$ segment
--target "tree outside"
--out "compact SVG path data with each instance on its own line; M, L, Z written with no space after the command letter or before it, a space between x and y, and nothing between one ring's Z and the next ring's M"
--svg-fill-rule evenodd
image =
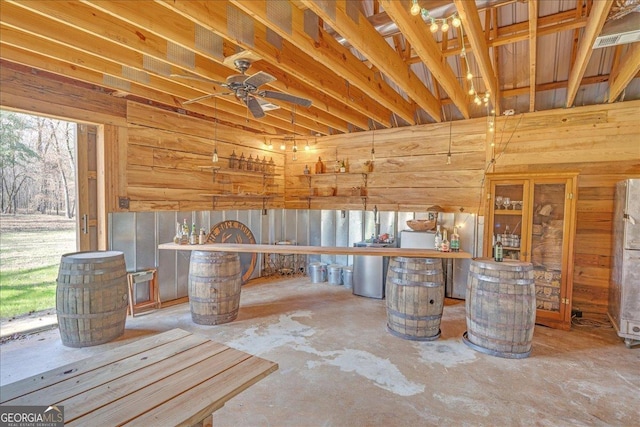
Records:
M75 220L76 210L75 159L76 127L74 123L0 110L0 175L1 183L0 206L0 318L7 318L35 311L54 308L57 272L61 254L76 251Z

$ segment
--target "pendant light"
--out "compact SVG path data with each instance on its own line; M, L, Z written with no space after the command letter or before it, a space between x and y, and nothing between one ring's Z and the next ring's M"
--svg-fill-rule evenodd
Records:
M447 158L446 164L450 165L451 163L451 153L452 135L452 121L450 118L450 127L449 142Z
M375 150L374 146L375 134L375 123L372 119L373 130L372 131L372 138L371 153L370 151L371 157L371 161L374 161L375 159Z
M214 98L214 149L212 157L212 162L216 164L219 160L217 149L217 127L218 123L217 118L217 98Z

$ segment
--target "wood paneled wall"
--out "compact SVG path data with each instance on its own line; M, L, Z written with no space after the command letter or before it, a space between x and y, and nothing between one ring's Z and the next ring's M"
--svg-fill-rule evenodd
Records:
M127 111L128 131L127 154L120 160L126 163L127 190L126 195L130 200L130 210L134 211L252 209L283 207L284 183L284 155L280 152L266 149L264 138L251 133L221 125L214 131L214 122L198 119L180 114L129 102ZM237 156L274 160L276 176L266 178L259 174L224 174L224 169L228 167L228 159L234 150ZM211 160L214 147L214 133L217 133L217 150L220 162L214 165ZM240 197L223 196L215 197L206 194L216 194L225 192L240 193ZM270 184L266 190L277 195L268 197L254 195L265 192L265 178ZM212 166L222 167L214 183Z

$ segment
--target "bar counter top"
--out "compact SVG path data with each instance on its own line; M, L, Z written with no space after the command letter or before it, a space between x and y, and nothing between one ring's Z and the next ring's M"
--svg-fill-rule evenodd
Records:
M160 250L201 251L233 252L240 253L269 253L292 254L315 254L338 255L363 255L380 256L403 257L426 258L450 258L457 259L472 258L471 254L463 251L457 252L442 252L431 249L401 248L391 247L345 247L323 246L289 245L265 244L242 244L220 243L210 243L199 245L184 245L173 243L163 243L158 246Z

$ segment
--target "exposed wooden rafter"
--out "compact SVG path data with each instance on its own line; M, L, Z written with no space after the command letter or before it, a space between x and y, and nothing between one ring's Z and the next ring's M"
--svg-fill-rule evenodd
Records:
M468 37L469 43L473 49L474 55L478 64L482 78L486 87L490 90L496 114L500 114L500 99L496 96L498 86L494 71L492 66L488 48L478 13L477 7L474 1L454 0L454 3L458 11L464 30Z
M579 88L579 84L585 72L592 53L592 47L596 38L600 33L605 22L608 13L614 0L599 0L593 4L579 47L575 63L569 75L569 84L567 90L567 96L566 107L568 108L572 106Z
M315 60L337 73L352 85L357 87L372 98L410 123L413 122L413 106L405 100L385 82L363 63L353 56L349 50L328 34L322 28L318 28L318 40L315 40L304 31L305 19L303 11L294 7L290 7L291 17L291 31L284 30L269 20L267 14L267 0L245 1L231 0L233 4L251 16L263 25L270 28L297 48L308 53L312 53ZM388 127L390 122L380 122Z
M396 84L418 105L438 123L442 120L441 116L440 103L409 67L395 52L373 26L359 13L360 19L356 22L348 14L346 10L346 0L340 0L331 3L331 7L335 7L335 13L328 13L313 0L302 0L302 3L319 16L340 34L348 39L352 46L362 53L374 64L391 80Z
M619 61L619 66L612 70L611 76L609 81L610 85L608 102L614 102L633 78L640 72L640 43L635 43L630 45L626 53Z
M529 95L530 99L529 106L529 111L531 112L535 111L536 85L536 74L537 52L537 30L538 8L538 0L529 0L528 5L529 29L529 63L530 85L530 91Z
M390 0L382 0L381 3L387 13L396 24L403 34L406 39L412 44L415 51L429 70L449 96L458 109L465 118L469 118L468 101L468 97L464 94L462 89L451 69L444 58L434 38L426 32L427 28L423 20L418 16L413 16L409 13L405 4L401 2Z

